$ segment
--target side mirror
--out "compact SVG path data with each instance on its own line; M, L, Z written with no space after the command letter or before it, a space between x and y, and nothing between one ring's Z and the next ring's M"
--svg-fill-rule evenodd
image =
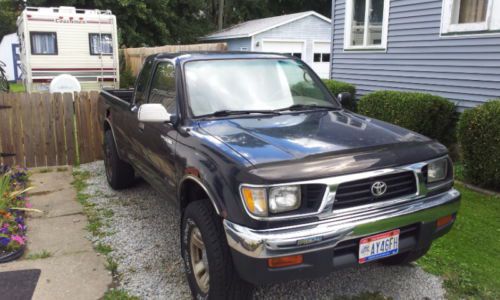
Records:
M343 92L339 94L338 94L337 98L341 103L342 106L350 107L350 105L352 98L351 94L347 92Z
M158 103L152 104L143 104L139 107L137 115L139 122L150 123L163 123L171 121L171 114L169 114L163 105Z

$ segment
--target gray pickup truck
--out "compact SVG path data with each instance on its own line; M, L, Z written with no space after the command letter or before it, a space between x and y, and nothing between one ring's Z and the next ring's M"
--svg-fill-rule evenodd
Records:
M180 214L181 252L193 297L197 299L249 298L253 285L324 275L334 269L379 261L386 264L403 264L416 260L426 253L434 240L448 232L454 223L459 206L460 194L453 187L453 170L447 149L439 143L417 133L343 109L342 102L349 98L349 94L331 95L317 75L300 59L276 54L254 53L185 53L181 54L159 54L147 58L133 90L108 90L102 92L99 104L100 120L104 132L105 168L108 182L115 190L131 186L136 175L141 176L165 198L177 204Z

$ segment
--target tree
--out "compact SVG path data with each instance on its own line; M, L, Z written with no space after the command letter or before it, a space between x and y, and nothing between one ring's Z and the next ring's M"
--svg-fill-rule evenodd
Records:
M6 0L0 0L0 40L4 35L16 32L17 29L16 24L17 17L20 12L20 7L18 1Z
M200 37L216 30L219 12L219 0L146 0L142 1L128 0L28 0L26 5L51 7L64 6L74 6L80 8L111 10L117 18L119 37L119 45L129 47L153 46L171 44L196 43ZM248 20L310 10L314 10L326 16L330 15L331 0L225 0L223 20L225 27ZM16 31L15 21L22 8L23 0L0 0L0 36Z

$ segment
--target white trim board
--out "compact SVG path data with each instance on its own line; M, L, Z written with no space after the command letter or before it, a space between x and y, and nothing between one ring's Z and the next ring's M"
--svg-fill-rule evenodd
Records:
M440 35L456 34L458 35L462 34L466 35L471 33L480 34L485 34L492 33L488 31L500 30L500 14L497 12L500 11L500 0L489 0L487 10L486 17L484 22L457 24L458 16L458 11L461 0L443 0L441 16L441 22Z
M367 38L368 32L367 28L369 24L366 21L365 24L363 41L364 45L360 46L351 46L351 31L353 16L353 0L346 0L345 18L344 21L344 43L343 47L344 51L351 50L387 50L387 42L389 19L391 0L384 0L384 5L382 29L381 45L366 45ZM366 6L365 13L365 20L369 20L369 11L368 6ZM366 0L368 4L370 0Z

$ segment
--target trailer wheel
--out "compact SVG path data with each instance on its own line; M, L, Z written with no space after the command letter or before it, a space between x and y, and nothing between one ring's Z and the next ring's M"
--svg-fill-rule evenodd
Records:
M104 142L104 161L106 173L106 177L109 184L113 189L117 190L126 188L131 186L134 180L134 171L133 167L129 164L121 160L118 155L113 136L111 130L107 130L105 133Z

